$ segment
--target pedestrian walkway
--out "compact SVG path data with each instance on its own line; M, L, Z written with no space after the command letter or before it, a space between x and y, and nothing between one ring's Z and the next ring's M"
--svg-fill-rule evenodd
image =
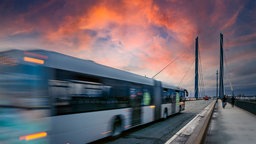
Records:
M256 115L250 113L246 111L235 106L233 107L228 103L225 108L224 110L222 107L222 103L220 99L216 105L208 132L205 142L207 144L255 144L256 142Z

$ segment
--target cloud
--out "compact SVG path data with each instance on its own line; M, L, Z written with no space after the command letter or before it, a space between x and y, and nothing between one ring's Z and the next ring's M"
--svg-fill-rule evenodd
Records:
M250 33L252 34L244 35L243 35L228 41L227 43L227 47L242 46L251 45L249 44L255 43L256 37L256 33Z
M221 31L224 35L224 45L232 69L242 60L246 60L250 61L254 59L255 38L255 22L253 6L255 4L248 0L244 1L209 1L193 0L195 1L157 0L149 0L143 1L133 0L129 1L121 0L106 0L66 1L58 0L45 2L39 1L27 2L29 1L15 3L14 1L0 2L0 17L1 21L0 26L1 30L0 35L1 48L8 47L18 47L22 49L35 48L43 48L48 50L52 50L84 59L90 59L99 63L150 77L157 73L169 63L172 62L163 72L156 77L157 79L169 82L178 85L182 80L182 85L189 87L193 87L194 69L194 46L196 36L199 36L199 45L202 70L204 73L205 82L210 87L215 86L215 73L219 66L219 34ZM250 64L249 62L236 74L239 75L252 69L246 69Z

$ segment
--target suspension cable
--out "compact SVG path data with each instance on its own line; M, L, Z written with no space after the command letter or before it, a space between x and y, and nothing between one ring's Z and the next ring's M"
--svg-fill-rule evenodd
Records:
M177 57L170 62L162 69L151 78L153 78L157 76L159 74L171 64L179 57Z
M233 86L231 82L230 76L229 73L230 75L229 67L227 63L227 59L225 53L224 54L224 63L227 69L228 74L227 75L227 76L229 83L232 94L232 96L234 91Z
M154 78L155 77L168 67L168 66L177 60L180 56L177 56L171 61L162 69L151 78ZM184 52L182 56L186 55L184 54Z
M189 68L184 74L181 80L180 81L178 86L180 87L184 79L187 75L188 73L192 68L195 62L194 60L193 63Z
M203 95L204 96L205 95L204 82L202 69L201 58L200 51L198 52L199 56L199 83L201 87L200 86L201 97Z

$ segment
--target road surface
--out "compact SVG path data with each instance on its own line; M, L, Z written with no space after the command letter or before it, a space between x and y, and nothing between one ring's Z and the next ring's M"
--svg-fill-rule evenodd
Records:
M213 100L204 101L206 100L200 100L196 101L187 101L186 104L186 110L179 114L174 115L165 120L162 120L155 122L129 130L123 133L120 137L115 139L107 138L94 142L94 143L121 144L129 144L133 143L134 144L163 144L191 120L211 102Z

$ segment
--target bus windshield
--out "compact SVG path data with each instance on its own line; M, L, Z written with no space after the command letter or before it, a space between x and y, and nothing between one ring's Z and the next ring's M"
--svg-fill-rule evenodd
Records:
M25 137L30 134L41 132L45 132L50 129L47 120L43 119L49 115L49 101L47 97L44 76L45 75L43 69L45 68L35 65L27 65L21 64L11 65L0 63L0 142L9 143L21 143L29 140ZM36 138L36 142L46 142L46 140L40 141Z

